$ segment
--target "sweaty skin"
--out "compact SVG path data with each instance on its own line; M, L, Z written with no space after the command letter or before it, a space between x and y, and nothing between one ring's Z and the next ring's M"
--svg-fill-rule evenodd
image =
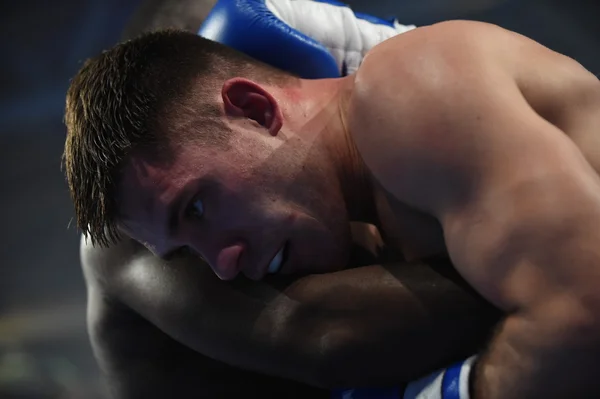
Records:
M596 397L600 392L596 373L600 365L600 178L600 81L579 64L521 36L490 25L464 22L449 22L417 30L379 45L367 55L356 77L346 117L348 129L374 182L383 233L398 240L387 243L400 247L405 240L423 239L414 244L426 254L447 251L458 272L482 295L508 314L476 367L473 385L474 398ZM409 208L425 217L408 222L404 216Z
M329 398L331 388L408 382L453 361L462 359L480 348L500 314L461 282L446 259L409 263L397 261L395 255L359 250L378 247L368 230L356 228L357 248L352 254L353 266L370 265L333 273L296 278L280 277L258 282L241 279L231 282L221 282L203 262L189 255L166 261L155 256L133 240L126 239L109 249L94 247L82 239L82 262L88 290L88 327L95 355L115 398L158 398L195 395L230 398L256 391L267 397L306 398Z
M161 256L183 249L202 256L218 276L229 281L242 274L259 281L266 276L269 263L278 249L289 245L289 255L278 274L337 271L345 267L348 254L348 219L372 223L379 227L387 244L414 259L447 254L463 277L484 297L508 314L476 365L473 381L474 398L517 398L597 396L600 325L599 271L600 201L599 169L600 85L596 77L572 60L516 34L484 23L449 22L415 30L374 47L355 76L335 80L303 81L285 88L271 87L240 77L224 82L220 95L224 121L232 132L232 149L223 151L197 146L183 149L168 166L153 163L142 154L134 154L123 172L120 201L123 232ZM376 360L390 357L410 362L415 358L402 356L414 343L415 336L405 332L391 336L382 320L369 319L393 309L409 330L427 333L427 323L405 319L409 313L429 314L400 289L395 308L385 305L360 308L361 296L331 292L332 303L357 305L356 319L343 312L329 320L329 304L321 317L303 319L302 328L284 329L298 308L293 301L280 312L266 311L256 324L245 318L244 331L251 331L253 346L235 345L235 325L211 327L189 307L198 296L173 295L189 278L167 273L160 279L146 274L150 254L141 264L131 259L127 267L108 273L110 294L183 344L230 364L315 383L314 370L340 370L352 385L406 381L405 375ZM340 272L360 287L372 270L354 269ZM202 299L207 309L242 309ZM423 356L442 356L422 341ZM249 301L250 315L260 311L262 305ZM368 351L376 341L381 351ZM257 366L257 357L269 360ZM168 222L175 213L175 228ZM278 299L289 301L288 292Z
M352 266L372 265L339 273L298 278L279 278L258 282L236 281L235 286L221 283L206 265L194 256L186 255L167 260L152 256L146 248L126 238L110 248L97 248L82 239L81 253L88 291L88 329L95 354L114 398L145 399L175 397L239 398L255 392L266 398L330 398L330 390L311 387L307 384L324 388L405 382L471 354L480 348L500 314L460 280L446 259L407 264L376 252L377 244L366 229L353 229L353 234L375 257L363 251L352 251ZM148 0L143 3L124 34L124 39L132 39L142 32L169 27L177 27L195 33L216 0ZM290 338L274 340L269 325L280 325L280 336ZM221 349L230 347L236 341L239 349L233 354ZM249 352L259 354L246 360ZM233 367L223 362L244 367Z

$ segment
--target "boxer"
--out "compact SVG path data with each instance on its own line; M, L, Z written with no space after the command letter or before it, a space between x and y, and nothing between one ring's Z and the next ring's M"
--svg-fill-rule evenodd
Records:
M131 308L136 306L132 304L135 302L135 299L127 299L123 298L123 295L127 295L131 294L131 292L127 293L123 293L116 295L115 296L115 291L119 291L120 290L114 286L118 285L117 286L120 284L108 284L108 286L106 286L102 287L102 292L99 294L103 297L112 296L114 300L119 299L119 301L121 301L127 305L125 306ZM95 270L88 270L88 281L90 281L94 280L99 281L106 280L98 274L98 269L102 269L106 266L109 266L106 264L104 264L103 267L97 267L93 269ZM147 304L149 308L155 308L151 310L156 310L156 305L160 303L162 305L166 304L163 302L159 295L155 295L155 298L150 302L157 302L153 304ZM142 314L140 315L145 316L146 316L146 319L153 319L153 317L148 317L148 315L145 311L141 311L138 309L133 309L138 311L136 313ZM123 259L130 260L131 260L131 263L135 263L135 264L139 265L139 261L133 261L125 256L120 256L121 261L119 262L123 263ZM147 272L147 270L144 271L141 276L138 272L137 272L130 268L128 268L132 273L137 274L138 278L142 277L147 278L142 275ZM164 322L159 322L157 323L156 319L152 320L149 320L157 324L158 324L162 325L163 329L165 329ZM173 329L167 328L166 329L166 330L170 330L173 336L174 335L178 335L177 333L173 333ZM340 276L336 276L336 280L343 279L343 275L338 275ZM181 341L186 341L187 339L185 338L177 337L175 337ZM147 286L148 281L145 281L147 287L142 287L142 288L147 290L151 288ZM161 290L165 292L164 285L165 284L160 284L162 285ZM94 286L94 290L91 289L90 291L99 290L99 288ZM273 71L273 75L277 77L277 71ZM410 313L411 312L406 312L407 308L403 307L404 312L406 313ZM272 367L276 367L276 363L272 363ZM333 289L334 285L333 284L328 288ZM222 356L221 354L218 354L214 356L217 357ZM183 287L186 285L181 285L177 287ZM115 263L115 259L110 259ZM420 368L416 364L416 369ZM137 294L133 293L134 298ZM88 255L94 255L93 253L91 254L88 253ZM110 294L109 296L109 291L113 291ZM111 290L106 288L111 287ZM212 350L214 351L214 349L209 349L209 351ZM243 360L244 363L248 360ZM270 76L271 79L274 76ZM108 262L109 265L112 262ZM282 372L279 369L278 372ZM93 259L87 259L90 260L95 260ZM95 262L98 263L103 263L101 262ZM141 282L139 283L144 282L144 281L139 281ZM87 262L90 263L94 263L92 262ZM107 277L106 275L103 277ZM119 280L119 278L116 279ZM206 334L206 332L203 333ZM254 358L253 361L255 361ZM159 265L162 266L164 265ZM95 284L98 285L100 284ZM171 305L173 304L168 304ZM173 315L168 315L171 316ZM202 351L205 352L207 351ZM323 359L318 359L321 360Z
M82 260L88 288L88 324L94 351L113 394L117 397L235 397L258 391L263 397L330 397L329 391L290 381L295 380L324 388L369 385L390 381L390 377L370 370L369 363L387 364L395 384L405 382L473 353L478 349L497 317L497 312L466 286L451 269L448 260L436 259L410 263L394 261L395 256L383 253L368 229L354 229L354 235L374 256L356 246L348 266L373 265L328 275L317 275L295 279L274 277L251 287L243 281L236 281L235 286L219 284L196 257L183 255L171 260L156 258L142 246L125 237L109 248L102 248L82 239ZM294 74L301 76L324 77L345 75L360 64L356 51L359 43L363 46L361 54L383 39L410 29L397 23L355 13L346 6L302 1L303 8L295 8L293 3L221 0L201 27L199 22L207 13L212 1L148 2L142 6L125 35L127 39L142 31L168 27L183 28L226 44L255 57L264 57L252 43L288 41L269 62L284 69L286 60L304 53L304 63L288 64ZM251 321L260 317L263 326L276 322L289 333L287 341L273 339L265 332L260 333ZM102 276L143 265L143 273L128 281L110 283ZM331 334L332 322L352 333L324 347L322 338ZM206 334L213 327L202 320L220 320L220 343ZM144 295L151 315L123 296ZM218 347L230 347L233 342L244 343L239 353L224 357ZM180 340L174 332L174 327L189 329L195 343ZM169 293L179 292L189 300L174 307ZM218 363L214 358L271 375L270 377ZM171 326L156 312L178 314L179 320ZM354 390L339 392L346 398L365 392ZM341 356L348 359L348 368L336 364ZM384 337L398 337L393 345L386 345ZM253 350L257 355L240 360L247 350ZM198 347L208 343L216 347L207 352ZM159 286L148 286L148 279L160 281ZM293 314L286 321L276 315ZM240 20L239 7L247 11ZM391 316L400 312L405 316L401 319ZM272 375L286 375L285 381ZM383 338L373 343L372 336Z
M183 250L202 256L220 278L230 280L241 274L258 281L268 275L340 270L346 262L349 242L348 220L372 222L383 230L387 242L415 258L447 253L467 282L509 315L476 365L471 384L475 397L530 397L598 394L594 373L598 360L598 238L599 194L595 131L598 127L599 86L597 78L573 61L522 37L490 25L464 22L450 22L419 29L389 40L371 50L356 74L341 79L308 81L275 70L192 35L179 32L160 32L123 44L87 64L74 80L67 101L68 138L66 149L68 173L80 226L99 243L109 243L122 231L163 258ZM189 329L173 329L179 340L191 342ZM283 339L278 324L271 324L272 340ZM128 302L144 312L144 303L128 297ZM522 62L526 55L535 55L535 64ZM562 366L565 362L575 365L567 371ZM327 342L336 341L335 335L327 335Z

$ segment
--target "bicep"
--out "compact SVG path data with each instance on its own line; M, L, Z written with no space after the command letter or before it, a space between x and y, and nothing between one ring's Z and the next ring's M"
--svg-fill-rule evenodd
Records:
M486 125L482 124L472 148L467 145L461 146L454 156L468 159L469 167L463 167L464 161L454 161L451 156L444 172L460 182L462 190L458 196L442 192L435 211L442 223L450 256L463 276L483 294L503 309L517 309L556 295L560 292L578 290L583 287L585 278L580 269L590 264L579 264L584 256L600 254L595 248L600 238L600 181L581 151L565 133L537 114L522 98L515 96L512 104L506 103L501 109L488 109ZM461 122L454 122L454 128L461 129ZM463 137L460 131L455 136Z

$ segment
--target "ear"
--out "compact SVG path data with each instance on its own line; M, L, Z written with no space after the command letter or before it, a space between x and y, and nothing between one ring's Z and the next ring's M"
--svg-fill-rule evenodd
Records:
M272 136L276 136L282 127L283 121L282 113L278 103L271 94L258 84L243 78L233 78L226 81L223 86L221 92L226 114L230 116L239 117L245 117L255 121L267 129Z

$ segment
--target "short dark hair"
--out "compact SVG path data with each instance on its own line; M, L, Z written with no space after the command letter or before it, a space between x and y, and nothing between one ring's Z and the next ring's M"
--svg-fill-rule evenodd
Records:
M176 125L202 126L201 137L207 144L222 145L227 139L224 124L217 128L221 111L215 102L214 95L219 83L233 76L245 76L265 83L280 84L291 76L223 45L180 30L165 30L145 34L137 38L118 45L87 61L73 79L67 93L65 119L67 130L63 161L78 226L85 236L90 236L92 243L107 246L118 240L116 192L120 170L130 154L140 149L151 151L158 148L168 153L172 139L165 133Z

